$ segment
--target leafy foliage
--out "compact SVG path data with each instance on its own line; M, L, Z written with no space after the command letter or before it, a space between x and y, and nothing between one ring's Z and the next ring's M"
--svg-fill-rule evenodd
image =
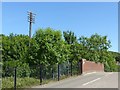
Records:
M105 71L116 71L116 63L115 59L119 61L119 55L113 54L107 50L111 47L110 42L111 41L107 40L107 36L103 36L96 34L94 34L89 37L81 36L77 41L77 38L74 33L75 32L69 31L63 32L64 39L63 40L61 31L57 30L53 30L52 28L47 28L45 29L40 29L36 31L32 38L28 38L30 37L26 35L18 35L11 33L10 35L6 36L2 34L0 36L2 36L2 45L1 52L2 50L3 68L3 76L5 76L7 74L9 76L13 75L13 73L9 71L8 73L5 73L5 69L9 67L23 67L18 74L19 77L30 76L30 66L38 65L43 64L41 65L45 66L50 69L52 65L54 67L58 64L65 62L71 62L71 65L77 62L81 59L84 58L88 60L95 61L96 63L99 62L103 63L105 66ZM34 70L33 69L33 74L38 72Z
M62 39L62 35L60 31L56 31L51 29L52 28L47 28L44 30L45 29L40 29L35 33L33 37L35 40L37 44L36 45L37 49L37 53L36 51L37 55L38 63L44 64L48 64L52 65L56 63L60 63L65 60L64 56L65 58L64 52L67 52L66 47L67 49L67 47Z

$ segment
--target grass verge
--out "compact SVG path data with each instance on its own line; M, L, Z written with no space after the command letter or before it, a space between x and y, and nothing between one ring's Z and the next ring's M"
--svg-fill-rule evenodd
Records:
M30 88L34 86L40 85L40 80L38 79L28 77L20 78L17 77L17 88ZM2 86L3 90L6 88L13 89L14 87L14 78L12 77L4 77L6 78L2 78ZM49 79L43 80L42 84L46 84L50 82L56 82L57 81L57 77L56 79L52 80L54 79ZM60 78L60 80L61 80L71 77L71 76L66 76L62 75ZM72 76L77 76L78 75L74 75Z
M29 88L34 85L39 85L39 81L40 83L39 79L32 78L26 77L24 78L17 78L17 88L28 88L29 86ZM2 88L13 88L14 86L14 78L12 77L4 77L6 78L2 78Z

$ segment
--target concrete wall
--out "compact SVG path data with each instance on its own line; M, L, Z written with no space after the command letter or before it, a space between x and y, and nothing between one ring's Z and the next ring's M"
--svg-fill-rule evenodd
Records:
M100 72L104 72L104 65L100 63L96 63L92 61L88 61L84 59L82 59L82 71L83 73L88 72L94 72L92 71Z

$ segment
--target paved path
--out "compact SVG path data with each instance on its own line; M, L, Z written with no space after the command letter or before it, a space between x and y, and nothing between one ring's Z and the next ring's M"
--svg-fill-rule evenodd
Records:
M71 77L60 81L54 82L47 84L39 86L32 87L35 88L118 88L118 73L116 72L101 72L97 73L93 72L95 73L91 73L80 75L81 76Z

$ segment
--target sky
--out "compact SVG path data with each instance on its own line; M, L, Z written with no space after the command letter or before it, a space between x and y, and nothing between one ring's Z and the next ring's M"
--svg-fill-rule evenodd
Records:
M93 34L98 33L98 34L103 36L107 35L109 40L111 41L111 43L112 47L109 50L118 52L118 6L117 2L70 2L45 2L15 2L3 2L2 5L2 33L6 35L9 35L10 33L19 34L23 34L28 35L29 33L29 25L27 17L27 11L31 11L36 14L35 19L35 24L32 25L32 34L34 34L36 30L37 30L40 28L45 28L50 27L56 30L61 30L61 32L69 30L74 32L77 37L85 36L89 37Z

